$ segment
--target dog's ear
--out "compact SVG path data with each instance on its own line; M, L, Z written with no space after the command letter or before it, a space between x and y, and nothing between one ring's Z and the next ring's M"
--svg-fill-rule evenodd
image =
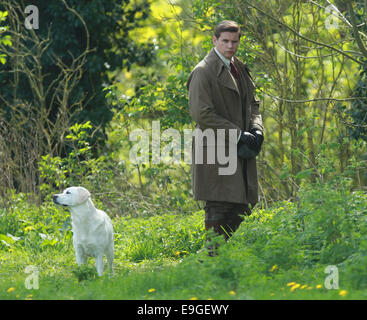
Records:
M78 187L78 202L80 203L84 203L90 196L90 192L88 190L83 187Z

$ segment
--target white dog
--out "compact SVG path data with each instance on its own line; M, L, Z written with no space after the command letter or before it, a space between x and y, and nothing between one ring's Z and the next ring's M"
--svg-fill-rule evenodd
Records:
M111 276L113 273L113 259L114 255L113 240L113 228L110 217L104 212L95 208L94 204L90 198L90 194L88 190L82 187L69 187L61 194L57 194L53 195L53 200L55 204L66 206L70 208L72 221L73 243L76 254L76 258L78 265L84 264L89 256L96 258L96 268L99 276L103 275L103 256L106 254Z

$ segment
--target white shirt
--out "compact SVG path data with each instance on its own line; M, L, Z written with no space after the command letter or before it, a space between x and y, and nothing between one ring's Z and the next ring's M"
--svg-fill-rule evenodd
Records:
M217 54L223 62L228 69L230 70L230 63L232 61L222 55L216 48L215 46L214 49ZM233 62L233 57L232 60Z

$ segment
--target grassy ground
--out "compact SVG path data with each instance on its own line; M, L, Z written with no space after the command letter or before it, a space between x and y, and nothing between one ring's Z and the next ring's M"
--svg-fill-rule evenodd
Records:
M226 244L222 243L216 257L209 258L204 248L206 236L203 223L204 213L200 211L187 215L168 214L144 218L118 217L113 219L115 231L115 275L111 278L106 274L101 278L96 277L94 269L94 259L89 259L87 267L77 268L71 237L70 222L67 211L48 204L40 207L27 206L21 199L11 212L2 211L0 218L0 299L202 299L367 299L367 274L365 267L367 260L366 219L367 198L365 194L331 190L321 187L316 190L304 190L304 199L298 204L286 202L267 210L256 210L252 216L246 217L240 228ZM27 289L27 283L33 286L32 273L27 273L27 266L35 266L38 271L38 289ZM326 289L329 274L334 276L332 283L337 283L338 289ZM325 273L325 268L331 265L337 267L337 274Z

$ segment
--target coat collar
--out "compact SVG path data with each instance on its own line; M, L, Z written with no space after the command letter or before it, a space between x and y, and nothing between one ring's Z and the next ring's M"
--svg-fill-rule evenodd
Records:
M229 72L227 72L227 68L222 61L213 48L207 55L204 59L204 60L208 67L212 69L218 78L219 81L225 86L239 93L238 89L234 83L234 82ZM238 68L242 68L244 65L242 62L235 58L234 59Z
M213 68L216 73L217 77L219 77L221 73L226 67L213 48L206 56L204 60L209 66ZM233 60L235 63L237 68L244 69L247 71L247 66L241 61L236 57L234 57Z

